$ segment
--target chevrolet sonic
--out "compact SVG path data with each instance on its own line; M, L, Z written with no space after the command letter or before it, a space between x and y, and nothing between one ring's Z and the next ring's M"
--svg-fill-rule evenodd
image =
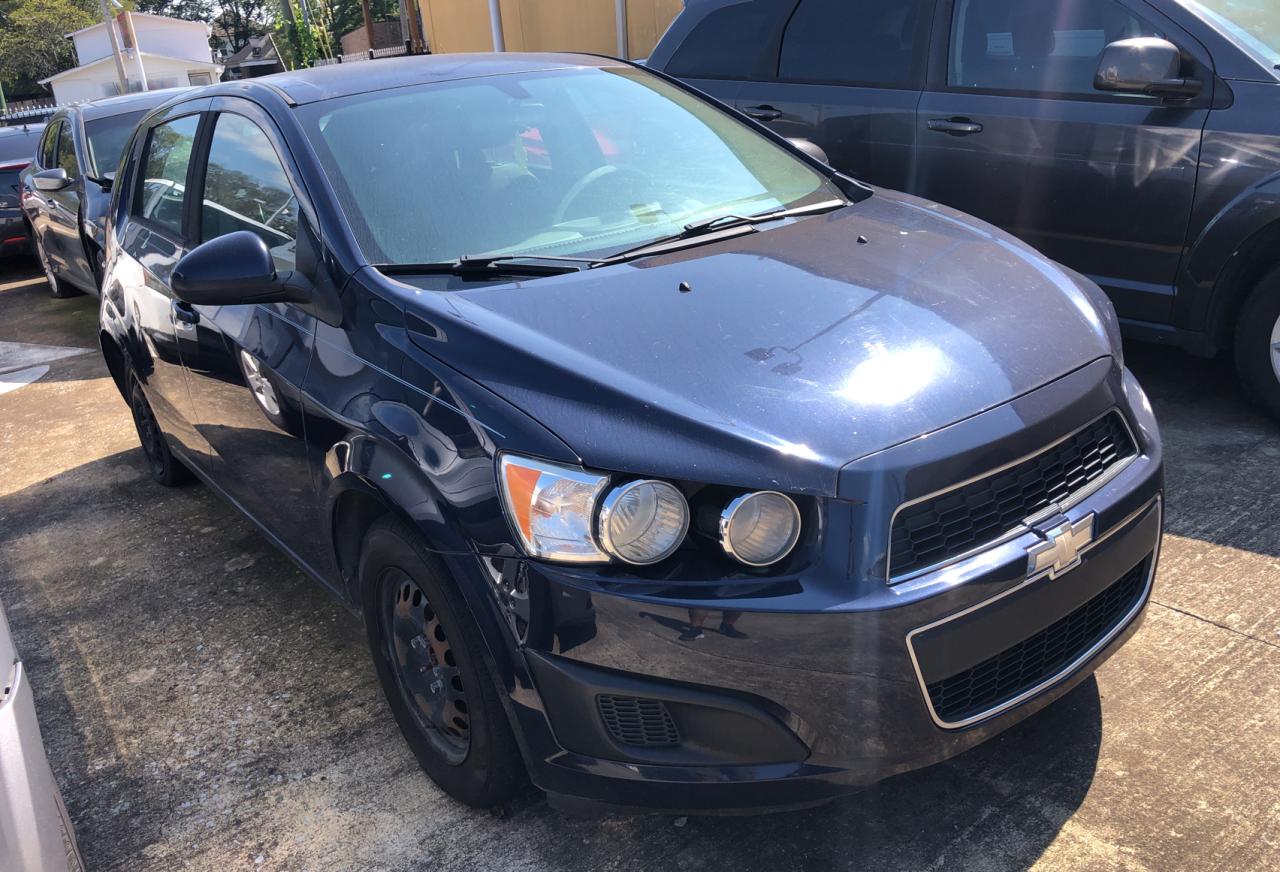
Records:
M100 340L109 369L131 409L152 476L165 485L197 477L251 519L272 542L362 618L388 704L423 768L450 796L479 807L503 803L528 778L562 807L744 811L809 805L962 752L1052 702L1086 677L1135 632L1152 588L1161 532L1162 459L1151 407L1123 362L1114 311L1096 285L994 228L948 208L846 178L794 144L671 79L620 61L585 55L423 56L303 71L190 91L145 117L126 146L108 225Z

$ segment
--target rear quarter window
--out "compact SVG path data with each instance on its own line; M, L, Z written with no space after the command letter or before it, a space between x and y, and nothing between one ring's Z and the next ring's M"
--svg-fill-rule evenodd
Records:
M707 13L693 28L675 50L663 71L669 75L681 78L748 79L766 47L772 43L771 36L792 4L775 0L747 0L718 8Z

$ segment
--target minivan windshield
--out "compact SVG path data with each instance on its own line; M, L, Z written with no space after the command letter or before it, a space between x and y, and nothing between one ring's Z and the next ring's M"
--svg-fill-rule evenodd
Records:
M1280 64L1280 4L1275 0L1181 0L1185 5L1201 11L1236 40L1265 62L1274 66Z
M648 73L627 66L531 72L422 85L337 98L301 107L301 118L366 255L374 263L392 265L436 263L479 254L594 257L628 249L678 233L688 224L725 215L748 215L844 197L820 172L731 116Z
M88 151L96 176L100 177L116 173L124 146L139 121L149 110L145 109L137 111L93 119L86 121L84 126L88 142Z

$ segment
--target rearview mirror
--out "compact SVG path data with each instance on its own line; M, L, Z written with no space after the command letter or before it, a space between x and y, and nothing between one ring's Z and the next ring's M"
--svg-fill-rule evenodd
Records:
M796 148L807 155L825 164L829 164L828 158L824 150L815 143L810 140L803 138L789 138L788 142Z
M1180 77L1182 57L1178 48L1167 40L1151 37L1142 37L1121 40L1108 44L1104 49L1095 75L1094 86L1096 90L1180 99L1192 98L1201 91L1202 83L1198 80Z
M283 302L306 302L309 297L305 287L290 281L292 272L278 277L270 250L259 236L249 231L237 231L205 242L191 251L177 263L171 277L171 288L177 298L193 305L232 305Z
M72 183L64 169L60 167L39 172L31 176L36 189L45 192L57 192L67 187Z

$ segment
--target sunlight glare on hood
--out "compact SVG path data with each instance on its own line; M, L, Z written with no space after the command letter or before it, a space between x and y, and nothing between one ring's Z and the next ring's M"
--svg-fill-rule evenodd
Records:
M947 370L945 357L937 347L918 345L899 350L888 350L883 345L870 348L870 356L856 367L851 375L837 393L842 399L862 405L891 405L907 400L929 385Z

